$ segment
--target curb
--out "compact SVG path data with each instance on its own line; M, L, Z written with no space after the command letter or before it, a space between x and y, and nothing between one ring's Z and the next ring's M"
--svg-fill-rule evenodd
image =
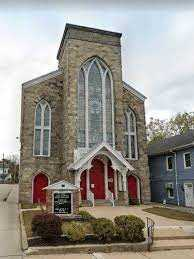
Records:
M22 251L24 251L28 250L29 246L28 245L27 236L25 228L24 221L21 209L21 205L20 203L18 207L19 211L19 215L20 229L20 235L21 245Z
M49 246L45 247L31 247L26 251L25 252L26 255L38 255L59 254L77 254L84 253L89 254L101 252L105 253L120 252L127 252L131 251L136 252L143 251L147 251L147 241L145 241L141 243L120 243L102 244L98 244L78 245L70 245L54 247Z

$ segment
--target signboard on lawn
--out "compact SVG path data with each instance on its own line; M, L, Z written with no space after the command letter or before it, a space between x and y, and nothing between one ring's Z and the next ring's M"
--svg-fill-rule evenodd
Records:
M71 214L72 212L72 193L66 192L55 192L53 193L54 197L53 198L54 214Z

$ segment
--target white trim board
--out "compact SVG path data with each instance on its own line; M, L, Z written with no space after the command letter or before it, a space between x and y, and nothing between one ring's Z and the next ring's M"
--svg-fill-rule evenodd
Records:
M107 143L102 142L102 143L93 149L88 152L84 157L71 164L68 168L70 170L77 170L79 169L86 163L91 159L100 151L104 148L120 161L128 170L133 171L134 169L127 161L119 152L115 150Z
M22 86L25 89L29 87L33 86L48 80L54 78L63 74L63 71L61 70L57 70L53 71L49 73L33 79L23 83Z
M130 85L123 81L123 88L124 88L129 91L141 100L144 101L148 98L146 97L138 91L135 89Z

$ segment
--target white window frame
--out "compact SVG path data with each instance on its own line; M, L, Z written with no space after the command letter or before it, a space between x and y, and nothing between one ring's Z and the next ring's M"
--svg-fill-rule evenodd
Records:
M108 72L110 78L111 84L111 92L112 112L112 135L113 149L115 149L115 135L114 114L114 100L113 81L112 74L110 70L105 63L96 57L88 60L82 65L79 71L82 69L84 73L85 83L85 148L89 150L89 124L88 117L89 119L88 98L88 79L90 71L91 68L94 62L96 63L99 69L102 81L102 107L103 127L103 142L107 142L107 138L106 140L107 135L106 128L106 77ZM87 64L90 63L88 67L86 67L86 63ZM80 87L79 84L79 79L78 82L78 87ZM102 67L104 67L105 71L104 72Z
M128 121L126 121L127 125L127 131L124 132L124 135L128 137L128 143L127 148L128 146L128 150L129 158L127 155L127 159L134 160L138 160L138 153L137 136L137 131L136 126L137 128L136 121L136 117L134 112L133 112L129 107L127 112L125 112L126 118L124 118ZM132 158L131 145L131 136L134 136L135 153L135 158ZM134 121L134 132L131 132L130 127L130 115L132 114Z
M34 123L34 132L33 149L33 156L38 157L50 157L51 138L51 108L47 101L43 100L42 99L41 101L37 103L35 110ZM44 155L43 152L43 138L44 130L49 130L48 150L48 155ZM40 130L41 131L40 138L40 154L35 154L35 132L36 130ZM36 125L36 112L38 105L41 105L41 125L39 126ZM49 126L44 126L44 113L45 109L48 105L49 111ZM42 101L44 101L45 104L41 104Z
M174 193L174 183L173 182L169 182L165 184L166 189L169 185L171 185L173 190L173 195ZM174 195L172 196L168 195L171 193L168 191L167 190L167 195L168 199L174 199Z
M188 169L192 167L191 156L191 152L185 152L183 155L184 165L184 169ZM188 166L187 168L186 164L185 155L186 155L189 154L190 156L190 160L191 166Z
M172 160L172 165L174 165L174 160L174 156L170 155L168 156L166 156L166 170L169 171L173 171L174 170L174 166L173 166L171 170L170 167L169 169L168 158L172 157L173 161Z

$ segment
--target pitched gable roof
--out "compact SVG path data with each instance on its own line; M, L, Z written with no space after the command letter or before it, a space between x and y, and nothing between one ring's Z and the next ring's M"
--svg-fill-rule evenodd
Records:
M104 143L102 143L93 149L88 152L84 157L71 164L68 168L70 170L78 170L80 168L91 159L100 151L104 149L105 149L109 152L123 165L127 168L129 169L127 170L133 171L134 169L123 156L119 152L115 150L108 144L103 142Z
M135 89L130 85L123 81L123 88L124 88L133 94L141 100L144 101L146 101L144 100L148 98L146 97L141 93Z
M171 137L165 139L161 141L159 141L148 146L148 155L150 156L162 154L170 152L170 151L183 149L187 147L194 146L194 130L189 130L184 134Z
M63 190L75 190L79 189L79 188L69 182L68 182L64 180L57 182L53 184L46 186L48 187L43 188L45 191L45 189L48 190L46 189L55 190L60 190L58 189Z

